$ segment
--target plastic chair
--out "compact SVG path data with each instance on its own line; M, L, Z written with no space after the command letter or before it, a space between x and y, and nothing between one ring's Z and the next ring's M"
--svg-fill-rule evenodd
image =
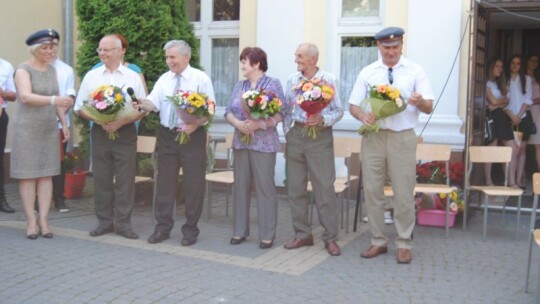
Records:
M469 191L477 191L484 195L483 207L484 211L483 232L483 240L486 241L488 202L489 196L502 196L506 197L513 196L518 196L517 222L516 231L516 239L518 239L520 222L521 202L521 197L523 193L523 189L508 187L507 181L508 166L511 159L512 149L511 147L495 146L471 146L469 149L469 164L466 180L470 182L472 170L475 163L479 163L483 164L488 163L500 163L505 165L505 180L503 186L489 186L465 185L464 216L464 221L466 221L467 206L467 202Z
M227 163L225 171L218 171L215 167L213 172L207 173L206 176L207 189L206 210L206 222L211 218L212 200L211 196L212 192L211 187L212 183L219 183L227 185L226 208L226 216L228 216L229 204L229 198L232 191L232 186L234 183L234 172L232 169L232 150L233 134L231 133L226 134L225 142L227 153Z
M350 198L350 189L351 181L358 179L359 177L351 174L351 169L350 160L353 153L360 153L361 139L357 137L353 138L345 137L334 137L334 158L344 158L347 169L347 175L345 176L335 177L334 186L335 194L338 196L340 204L340 216L341 228L343 228L343 209L345 208L346 217L345 226L346 233L349 233L349 220ZM311 223L313 215L314 202L313 196L311 196L311 200L309 212L309 218ZM307 188L307 192L313 192L313 187L311 181L308 181ZM346 206L344 206L343 197L345 190L347 190L347 197Z
M530 269L532 253L533 239L535 239L536 243L540 246L540 221L536 221L536 215L538 204L538 195L540 195L540 173L533 173L533 186L532 184L534 199L533 197L533 202L531 214L530 228L529 241L529 247L528 258L526 279L525 292L526 293L528 292L528 288L530 275ZM540 270L539 272L537 293L540 295Z
M135 184L149 181L153 182L152 209L153 215L153 220L155 217L155 212L154 207L156 194L156 190L157 184L156 185L157 176L156 153L156 144L157 140L156 137L146 136L137 136L137 153L146 154L150 155L153 171L153 175L152 177L136 175L135 178Z

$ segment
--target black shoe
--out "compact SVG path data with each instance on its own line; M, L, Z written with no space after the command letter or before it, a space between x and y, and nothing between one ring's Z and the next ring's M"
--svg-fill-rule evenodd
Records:
M117 231L116 230L116 234L117 234L124 237L128 239L138 239L139 237L139 235L130 229L125 230Z
M5 198L0 200L0 211L7 213L14 213L15 211L8 203Z
M268 242L270 243L264 242L260 242L259 247L261 249L268 249L272 247L273 245L273 241Z
M103 227L99 226L99 227L94 230L93 230L89 232L90 236L96 237L99 236L113 232L114 232L114 229L111 227Z
M196 243L196 239L191 240L187 239L182 239L181 241L181 245L184 246L190 246L195 244Z
M170 233L160 232L162 231L156 231L148 238L147 242L151 244L160 243L165 240L169 239L170 235Z
M41 234L43 238L51 239L53 238L53 234L50 232L46 232L48 233L43 233Z
M236 245L240 244L246 240L246 237L234 237L230 239L230 244L232 245Z
M38 238L38 234L35 233L33 234L26 235L27 238L31 240L36 240Z
M63 198L59 198L53 201L55 201L55 206L58 212L62 213L66 213L70 211L70 210L65 204L65 202Z

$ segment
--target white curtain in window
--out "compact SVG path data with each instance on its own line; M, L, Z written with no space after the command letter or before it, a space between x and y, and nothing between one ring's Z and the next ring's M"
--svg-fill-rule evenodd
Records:
M357 77L362 68L372 63L378 59L378 51L377 47L354 47L344 46L341 48L340 91L340 99L345 110L348 110L348 101L353 87Z
M232 39L214 39L212 50L212 61L211 65L212 77L212 81L216 97L216 102L217 106L227 106L230 100L232 92L237 81L238 81L239 59L238 60L239 53L238 38Z

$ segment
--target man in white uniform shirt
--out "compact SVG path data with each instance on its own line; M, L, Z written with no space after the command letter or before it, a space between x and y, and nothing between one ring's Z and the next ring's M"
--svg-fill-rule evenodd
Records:
M8 124L9 118L6 110L8 101L15 101L17 97L13 78L14 70L10 63L0 58L0 101L2 101L1 105L2 109L0 117L0 211L8 213L14 213L15 211L8 203L6 199L4 185L4 153L6 142Z
M57 57L58 53L60 37L59 33L53 29L54 40L53 38L53 50L51 63L56 69L60 96L69 96L75 101L76 92L74 88L74 72L72 67L65 63ZM63 195L64 189L65 169L63 161L61 163L61 174L53 177L52 179L53 183L53 199L56 208L60 213L69 212L69 210L65 204L65 199ZM69 108L66 108L66 122L68 127L70 127L70 121ZM65 153L67 142L62 142L62 155ZM63 140L62 126L59 122L58 124L59 132Z
M95 183L95 203L96 213L99 223L98 227L90 232L90 236L98 236L115 231L116 233L129 239L137 239L138 235L132 230L131 218L134 202L134 183L136 172L136 158L137 136L134 122L142 117L143 113L136 112L130 103L126 103L123 111L115 121L104 124L95 121L91 133L93 144L93 167ZM81 84L74 109L83 118L90 120L90 117L80 110L90 94L101 85L113 85L122 89L126 95L127 88L132 88L137 97L142 98L146 97L143 84L139 75L122 64L122 58L125 51L122 47L120 39L113 35L107 35L101 39L97 51L104 65L88 72L85 76ZM118 136L115 140L110 140L108 133L117 132Z
M362 101L368 97L369 90L373 85L388 84L400 90L401 97L407 102L407 108L401 113L380 120L380 130L362 138L362 168L368 220L371 231L371 246L360 255L364 258L372 258L387 252L388 239L384 233L384 195L383 188L388 174L394 193L393 200L394 220L398 236L395 241L397 249L396 256L397 263L408 264L412 259L412 235L415 223L414 187L416 182L416 149L417 141L414 129L418 121L419 112L429 114L432 110L433 93L425 72L422 67L401 55L402 51L404 30L397 27L388 27L375 34L381 59L363 68L358 76L349 100L351 115L368 126L376 122L375 116L368 110L360 107Z
M173 40L166 43L164 47L166 62L170 70L162 75L155 84L147 100L142 100L138 107L145 111L159 111L161 127L158 132L158 144L159 148L158 161L157 191L155 205L155 215L157 222L154 233L148 239L148 243L159 243L169 238L174 224L173 215L174 206L178 189L178 176L181 166L183 170L183 190L185 204L186 222L182 227L183 237L181 241L182 246L189 246L195 244L199 233L198 223L202 210L204 195L206 160L206 141L207 133L203 125L207 123L206 119L200 119L194 123L189 124L184 122L180 118L175 116L175 107L167 97L172 95L177 90L205 93L210 99L215 100L214 90L210 78L203 72L190 66L191 48L184 40ZM177 139L179 127L189 134L190 140L184 144L179 144Z

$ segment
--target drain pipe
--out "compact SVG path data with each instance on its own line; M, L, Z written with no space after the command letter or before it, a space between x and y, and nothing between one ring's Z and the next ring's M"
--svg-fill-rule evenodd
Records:
M62 38L63 42L63 52L64 62L73 68L73 48L73 28L74 30L73 21L73 17L74 11L73 0L63 0L63 16L64 34ZM72 151L74 143L73 141L73 137L70 137L69 142L68 140L66 151ZM70 116L70 127L69 125L70 134L74 134L74 121ZM67 115L71 115L72 111L70 109Z
M63 21L64 27L63 46L64 62L73 67L73 15L74 9L73 4L73 0L64 0L63 9L64 7Z

